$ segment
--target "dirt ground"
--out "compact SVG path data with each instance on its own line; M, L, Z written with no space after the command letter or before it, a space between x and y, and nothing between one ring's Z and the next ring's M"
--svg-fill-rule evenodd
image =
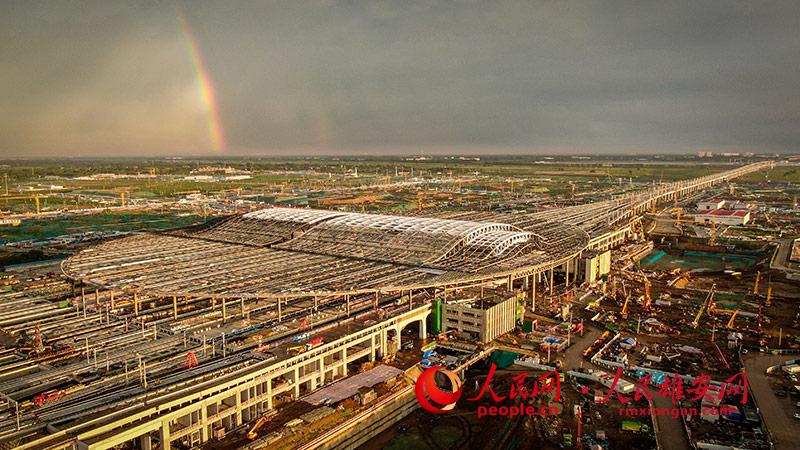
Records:
M582 435L591 438L581 443L586 447L591 443L613 444L607 448L644 449L657 448L653 435L629 434L621 431L621 420L635 420L645 423L652 429L649 417L628 418L619 415L619 401L611 400L604 404L596 404L588 395L580 393L579 388L566 380L561 386L559 403L554 401L553 395L538 394L532 402L525 400L525 404L537 407L548 405L557 406L562 412L554 416L489 416L478 417L478 407L517 406L520 398L495 402L488 390L481 399L473 401L467 400L478 395L488 372L484 369L470 370L464 385L464 392L454 410L441 414L436 414L420 409L411 414L361 447L361 450L388 448L393 450L414 449L552 449L563 448L563 432L567 431L573 435L573 447L577 444L577 419L573 414L573 405L579 404L583 405ZM517 366L512 366L508 369L495 371L491 384L497 395L507 397L514 377L527 371L526 386L533 386L532 380L544 374ZM605 430L606 440L596 440L596 430ZM641 402L636 407L645 408L647 402Z

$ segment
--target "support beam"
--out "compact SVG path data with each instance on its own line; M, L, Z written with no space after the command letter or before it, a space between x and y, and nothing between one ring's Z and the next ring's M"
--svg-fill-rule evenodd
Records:
M222 299L222 322L223 324L226 323L227 318L226 311L226 297L223 296Z

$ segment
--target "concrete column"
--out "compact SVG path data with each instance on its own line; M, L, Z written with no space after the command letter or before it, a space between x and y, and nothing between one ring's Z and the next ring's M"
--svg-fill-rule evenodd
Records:
M554 291L554 284L553 286L554 278L554 270L552 267L550 270L550 295L553 295Z
M95 303L98 304L99 304L99 289L95 289Z
M237 391L235 394L235 404L236 412L234 416L235 420L234 426L238 426L238 425L243 423L242 419L242 415L241 396L242 391Z
M532 282L531 289L531 300L532 312L536 312L536 277L534 274L533 284Z
M222 322L225 323L227 318L226 313L226 298L224 297L222 297Z
M113 309L115 308L114 291L112 291L114 290L110 291L110 299L111 309Z
M370 355L370 361L375 361L376 357L376 351L375 338L374 336L370 338L370 350L371 348Z
M134 311L136 316L138 316L139 308L138 293L134 292Z
M420 339L424 339L427 335L427 326L425 318L423 318L422 320L421 318L420 333Z
M178 317L177 302L177 296L173 296L173 316L176 321Z
M272 378L268 378L266 383L267 387L267 401L268 409L272 409L273 405L272 386Z
M166 420L162 420L161 428L159 430L161 445L161 450L171 450L170 436L170 432L169 421L165 419Z
M142 450L151 450L152 448L152 442L150 434L145 434L141 436L140 437L140 442Z
M319 370L321 374L320 379L320 385L324 385L326 381L325 372L325 358L324 356L319 359Z
M201 403L200 408L200 416L199 421L201 425L201 443L207 443L209 439L208 431L207 416L207 406L203 403Z
M343 363L342 367L342 371L343 377L347 377L347 349L343 347L342 352L342 363Z
M282 321L281 301L281 299L279 298L277 298L277 304L278 318L279 322Z
M299 387L299 369L297 366L294 370L294 381L293 385L294 395L295 399L299 398L300 394Z
M348 317L350 314L350 296L349 294L345 294L346 309L346 313Z

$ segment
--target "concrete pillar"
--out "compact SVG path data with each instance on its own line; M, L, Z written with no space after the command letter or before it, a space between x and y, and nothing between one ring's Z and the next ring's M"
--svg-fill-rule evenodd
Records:
M343 377L347 377L347 349L343 347L342 352L342 363L343 361L342 368L342 373Z
M99 289L95 289L95 303L97 304L101 303L99 301Z
M570 270L570 264L571 260L567 260L565 264L565 286L567 287L569 286Z
M277 304L278 318L279 322L282 321L281 301L281 299L279 298L277 298Z
M245 301L244 297L241 297L240 300L240 306L242 317L242 318L246 318L247 316L245 308Z
M534 274L534 279L532 284L531 287L531 300L532 312L536 312L536 277Z
M152 448L152 442L150 434L149 433L141 436L140 437L140 442L142 450L151 450Z
M427 335L427 326L425 318L424 318L419 322L421 322L420 327L420 339L424 339Z
M176 321L178 317L177 302L177 297L175 296L173 296L173 316Z
M170 432L169 421L165 419L166 420L162 420L161 428L159 430L159 436L161 443L161 450L171 450L170 436Z
M272 409L273 405L272 386L272 378L268 378L266 383L267 387L267 399L268 409Z
M554 270L552 267L550 270L550 295L553 295L554 291Z
M207 443L209 439L208 427L207 420L207 406L203 403L201 403L200 408L200 416L199 421L201 425L201 443Z
M114 291L112 291L114 290L110 291L110 299L111 309L113 309L115 308Z
M294 397L295 399L299 398L300 394L299 387L299 368L295 366L294 373L294 384L293 382Z
M242 423L242 391L240 391L236 393L236 414L234 414L235 419L233 426L236 426Z
M134 311L136 316L138 316L139 308L139 306L138 293L134 292Z
M227 318L226 313L226 298L224 297L222 297L222 322L225 323Z

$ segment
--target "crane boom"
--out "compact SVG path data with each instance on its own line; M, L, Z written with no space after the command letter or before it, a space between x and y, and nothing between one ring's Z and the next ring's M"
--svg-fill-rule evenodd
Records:
M693 328L697 328L700 319L703 313L708 308L712 301L715 293L716 284L712 284L711 289L697 315L694 320L692 324Z

